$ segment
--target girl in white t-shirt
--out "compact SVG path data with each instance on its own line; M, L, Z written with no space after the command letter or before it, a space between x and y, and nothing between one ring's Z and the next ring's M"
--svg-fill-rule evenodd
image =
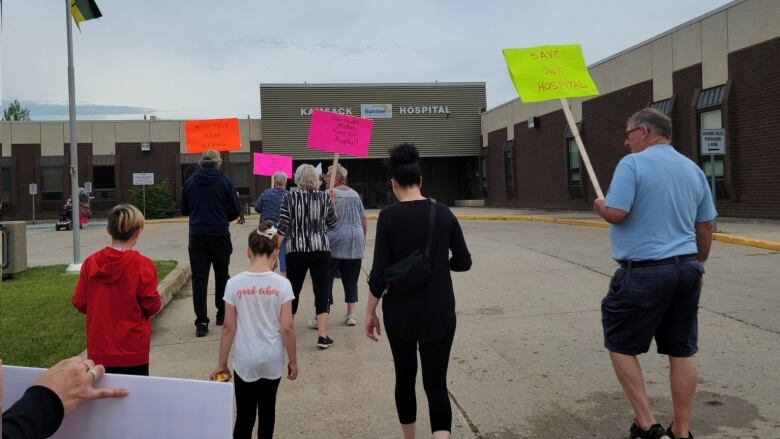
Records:
M211 380L231 378L227 363L231 348L234 345L233 360L235 381L234 385L237 409L234 438L250 438L256 417L259 412L258 438L272 438L274 428L276 395L281 378L284 373L284 349L288 356L287 377L291 380L296 379L298 373L296 353L296 343L291 304L294 296L290 282L285 278L273 272L278 259L279 236L270 221L264 221L249 235L247 256L250 260L250 269L228 279L225 292L225 318L221 336L218 367L208 376Z

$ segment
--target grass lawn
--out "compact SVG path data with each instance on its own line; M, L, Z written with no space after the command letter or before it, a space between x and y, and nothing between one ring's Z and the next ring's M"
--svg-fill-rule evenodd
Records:
M56 265L32 268L0 284L0 356L3 360L3 364L38 367L48 367L60 360L80 353L86 348L84 315L78 312L71 304L70 300L79 276L63 274L67 265ZM176 261L154 261L159 279L163 279L176 265Z

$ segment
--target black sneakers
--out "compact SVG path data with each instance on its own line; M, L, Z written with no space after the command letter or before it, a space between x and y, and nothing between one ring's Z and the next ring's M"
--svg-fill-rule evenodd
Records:
M206 323L200 323L196 325L196 337L202 337L206 336L209 332L208 324Z
M667 430L667 436L671 439L694 439L694 437L693 435L689 430L687 438L678 438L675 436L674 435L672 431L672 427L670 424L670 426Z
M326 349L333 345L333 340L329 337L318 337L318 341L317 345L319 349Z
M630 434L629 439L672 439L668 434L661 424L655 424L651 426L649 430L646 431L637 426L636 423L632 423L630 430Z

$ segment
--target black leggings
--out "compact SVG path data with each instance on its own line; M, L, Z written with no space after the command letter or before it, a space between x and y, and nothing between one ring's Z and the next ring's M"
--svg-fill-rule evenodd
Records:
M434 342L423 342L402 340L387 334L393 356L396 377L395 396L396 406L399 418L400 424L410 424L416 422L416 398L415 389L417 369L417 352L419 344L420 361L422 369L423 385L428 401L431 426L431 431L451 431L452 415L446 381L449 356L454 336L454 330L442 339Z
M287 277L292 286L295 298L292 302L292 313L296 315L300 295L307 272L311 271L312 286L315 298L316 315L329 312L328 275L330 252L317 251L319 252L294 252L286 254Z
M236 420L233 433L234 439L250 439L253 430L256 416L259 415L258 439L272 438L275 424L275 408L277 391L281 379L272 380L262 379L252 382L244 382L234 370L234 387L237 409Z

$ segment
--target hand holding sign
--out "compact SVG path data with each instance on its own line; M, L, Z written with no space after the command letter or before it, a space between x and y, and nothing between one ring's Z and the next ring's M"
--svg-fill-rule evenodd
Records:
M597 196L603 199L603 194L591 164L566 98L598 95L598 89L590 76L579 45L560 45L526 48L503 49L503 52L512 81L523 103L539 102L555 99L560 99L564 113Z
M209 149L220 151L240 150L240 144L239 123L237 118L229 118L225 119L191 120L185 121L185 135L187 143L187 153L199 153Z

